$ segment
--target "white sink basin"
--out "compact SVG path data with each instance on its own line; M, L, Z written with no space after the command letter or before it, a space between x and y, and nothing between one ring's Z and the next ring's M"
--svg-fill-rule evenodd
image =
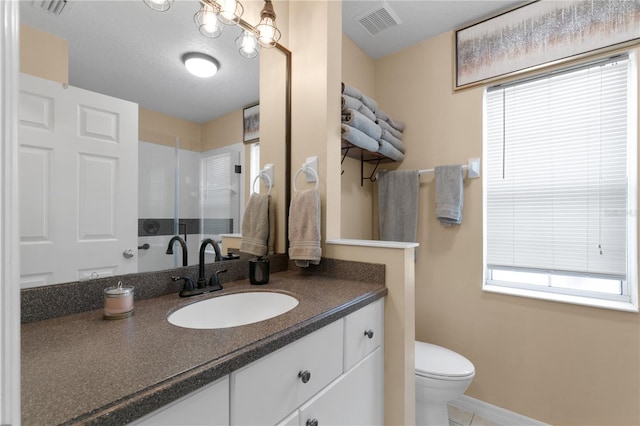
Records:
M287 312L299 304L296 298L285 294L273 292L266 292L262 291L230 294L212 298L188 305L170 314L168 320L171 324L181 327L195 329L219 329L249 324L269 319Z

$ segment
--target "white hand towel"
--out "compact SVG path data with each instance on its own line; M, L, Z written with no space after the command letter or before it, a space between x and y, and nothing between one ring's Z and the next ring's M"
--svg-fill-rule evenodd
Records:
M319 192L314 188L295 192L292 197L289 214L289 239L290 243L289 252L289 258L295 261L296 265L300 267L308 267L310 263L315 265L319 264L321 259L320 228L320 214L321 206Z
M268 242L270 234L269 207L271 197L267 194L252 193L248 202L243 216L242 235L240 246L240 251L258 256L264 256L268 251Z
M436 191L435 197L436 201L435 215L441 224L448 227L454 224L460 224L462 221L463 197L463 173L461 165L453 165L449 166L437 166L434 168Z

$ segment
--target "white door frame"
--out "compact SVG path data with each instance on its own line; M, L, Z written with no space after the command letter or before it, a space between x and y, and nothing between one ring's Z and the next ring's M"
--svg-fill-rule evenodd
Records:
M0 266L0 388L0 424L13 425L20 425L20 308L19 263L18 164L18 122L17 118L19 63L19 14L17 1L1 1L0 6L0 21L2 25L0 36L0 212L0 254L2 260Z

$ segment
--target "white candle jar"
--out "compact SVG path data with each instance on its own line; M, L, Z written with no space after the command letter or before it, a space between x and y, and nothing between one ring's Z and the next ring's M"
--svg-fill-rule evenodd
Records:
M103 318L111 320L114 319L121 319L129 317L134 313L134 287L130 286L123 286L120 280L117 287L109 287L104 290L104 311Z

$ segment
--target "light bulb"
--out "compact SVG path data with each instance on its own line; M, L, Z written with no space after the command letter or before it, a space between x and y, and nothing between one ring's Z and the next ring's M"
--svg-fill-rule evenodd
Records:
M218 17L224 24L230 25L237 24L244 11L244 6L236 0L218 0L218 4L220 5L220 9Z
M276 16L274 11L272 2L269 0L265 0L265 4L261 12L261 18L256 28L259 34L259 44L263 47L270 48L276 46L281 36L281 34L276 25Z
M217 18L217 14L215 10L210 6L203 4L199 11L194 15L194 21L200 32L203 35L210 38L215 38L221 35L221 31L220 24Z
M263 24L262 22L257 26L260 36L260 41L265 44L271 44L273 41L275 32L274 29L274 24L271 19L267 18Z
M166 11L171 7L173 0L144 0L145 4L150 8L156 11L162 12Z
M253 58L257 56L260 47L257 40L256 36L251 32L245 30L236 40L236 45L239 49L239 53L246 58Z

